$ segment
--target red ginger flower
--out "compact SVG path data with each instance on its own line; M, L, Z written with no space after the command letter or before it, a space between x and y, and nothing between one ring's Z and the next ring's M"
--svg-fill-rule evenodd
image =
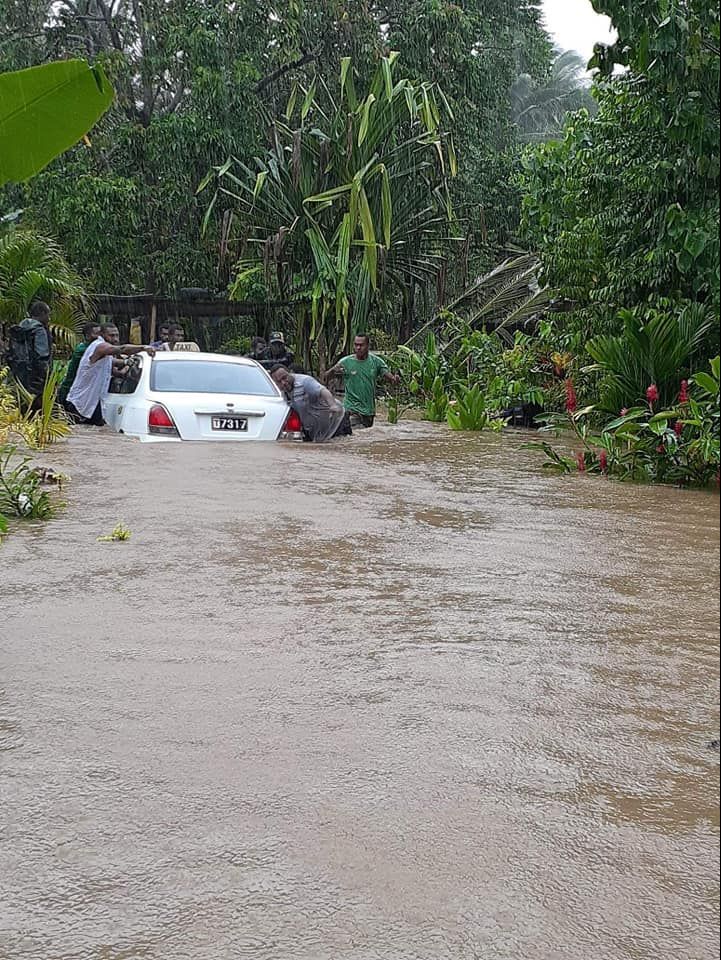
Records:
M577 407L577 397L572 379L568 378L565 382L566 394L566 411L570 414L576 413Z
M677 420L674 425L674 429L676 436L680 439L683 433L684 429L684 425L682 421Z
M585 472L586 468L584 452L580 451L576 455L577 466L579 472Z
M601 472L605 474L608 472L608 459L606 449L601 449L599 457L599 463Z
M620 416L624 417L629 413L628 408L623 407L620 411Z
M679 403L684 404L689 401L689 394L688 389L689 385L687 380L682 380L680 387L679 399Z
M647 389L646 394L647 401L652 405L659 400L659 392L656 384L652 383Z

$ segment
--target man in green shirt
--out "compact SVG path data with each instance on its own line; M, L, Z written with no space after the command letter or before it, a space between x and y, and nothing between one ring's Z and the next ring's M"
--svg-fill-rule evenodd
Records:
M368 334L362 333L357 335L354 340L354 354L343 358L326 373L326 382L334 377L343 377L345 385L344 407L350 415L351 425L355 427L372 427L376 411L376 389L379 379L396 385L399 381L399 375L391 373L385 362L378 356L370 353L370 339Z
M65 376L58 390L57 399L60 404L64 405L69 391L73 384L77 373L80 362L85 351L89 344L99 336L100 332L100 325L93 321L89 321L84 324L82 328L83 338L81 342L77 344L73 351L66 370Z

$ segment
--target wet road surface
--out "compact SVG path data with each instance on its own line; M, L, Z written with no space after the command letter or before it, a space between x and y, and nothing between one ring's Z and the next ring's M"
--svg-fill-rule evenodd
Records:
M591 477L546 477L520 437L458 436L428 425L404 423L327 446L141 445L103 432L81 433L41 459L73 476L59 520L13 533L0 552L0 958L58 960L705 960L718 956L718 756L706 744L718 734L719 533L716 495L622 486ZM134 533L127 544L97 543L121 519Z

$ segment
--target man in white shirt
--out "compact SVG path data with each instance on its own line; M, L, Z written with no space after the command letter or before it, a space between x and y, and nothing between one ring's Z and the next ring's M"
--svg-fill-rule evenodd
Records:
M113 369L114 358L136 354L145 351L152 357L156 353L152 347L141 345L120 345L119 329L113 324L103 324L100 329L100 336L88 346L82 358L73 384L67 396L66 408L76 422L99 426L104 424L102 413L102 400L107 395Z

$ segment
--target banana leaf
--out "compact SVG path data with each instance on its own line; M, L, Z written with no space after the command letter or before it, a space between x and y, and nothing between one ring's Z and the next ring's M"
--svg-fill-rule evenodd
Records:
M10 181L22 182L36 174L55 158L81 139L105 112L113 101L115 92L99 66L91 67L85 60L67 60L0 75L0 185Z

